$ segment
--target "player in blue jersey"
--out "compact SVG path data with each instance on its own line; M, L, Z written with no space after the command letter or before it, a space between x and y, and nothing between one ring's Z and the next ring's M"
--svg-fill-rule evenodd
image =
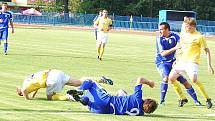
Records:
M179 35L175 33L170 31L170 25L166 22L162 22L161 24L160 22L159 30L160 34L158 38L157 36L156 44L157 50L155 62L157 67L157 69L162 77L163 78L160 85L160 104L164 104L166 95L168 88L168 81L169 75L173 65L174 61L176 60L175 57L176 50L180 49L181 47L178 45L177 45L180 39ZM183 84L186 89L188 94L192 97L196 105L201 105L201 104L198 100L195 92L191 84L182 76L180 76L176 79L182 84ZM184 99L179 100L179 107L181 107L186 103L189 101L187 100L184 95ZM184 94L182 92L182 94L176 91L177 94L182 95ZM180 87L176 87L174 88L178 88Z
M8 7L7 3L2 3L2 8L0 12L0 44L2 40L3 42L4 40L4 54L7 55L8 41L8 30L9 26L8 24L10 23L12 29L12 33L14 33L14 29L12 19L12 15L11 13L7 11L7 7Z
M142 94L142 84L146 84L152 88L154 87L154 82L150 80L145 79L141 77L137 79L136 85L134 89L134 93L132 95L124 96L112 96L106 92L107 91L103 88L96 82L89 79L85 80L78 90L71 90L67 91L67 94L69 94L73 96L75 100L80 102L84 105L87 105L90 111L95 113L102 114L106 114L125 115L129 115L140 116L145 114L143 113L152 113L156 110L158 105L156 101L152 99L143 99ZM83 95L83 91L87 91L87 94L80 97L79 95Z

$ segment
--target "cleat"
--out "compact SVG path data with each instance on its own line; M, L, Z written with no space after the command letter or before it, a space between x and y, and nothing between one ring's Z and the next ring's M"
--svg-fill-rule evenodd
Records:
M100 61L102 61L102 58L99 58Z
M211 99L207 99L206 104L207 108L210 109L211 108L213 104L212 105Z
M202 106L201 102L199 101L197 101L195 102L196 106Z
M66 98L67 97L69 101L76 101L74 97L72 95L68 94L66 94Z
M188 100L187 99L183 99L181 100L180 98L178 106L180 107L184 107L182 106L188 102Z
M97 56L97 59L99 59L99 56Z
M161 106L165 106L165 101L161 101L160 104Z
M69 90L68 89L67 94L71 95L74 99L76 101L80 101L80 96L78 95L83 95L83 91L73 90Z
M113 81L110 79L104 76L102 76L101 79L102 82L109 85L113 85Z
M7 55L7 52L4 52L4 55Z

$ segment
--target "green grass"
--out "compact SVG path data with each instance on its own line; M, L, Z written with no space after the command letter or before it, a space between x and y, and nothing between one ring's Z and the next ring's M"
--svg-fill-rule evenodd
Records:
M8 120L17 121L37 121L41 120L52 121L62 121L66 120L73 121L131 121L142 120L153 121L157 120L162 121L183 120L190 121L215 120L215 108L208 109L204 106L200 107L195 106L191 98L186 94L190 102L182 108L177 107L177 97L172 87L170 85L165 106L159 106L157 110L151 115L139 116L117 116L111 115L95 114L88 112L87 108L76 102L56 101L46 101L45 89L40 89L34 100L27 101L17 95L15 91L15 87L22 84L22 82L26 75L42 70L50 68L60 69L76 78L79 78L83 76L98 76L105 75L112 78L114 81L114 86L103 85L111 94L115 94L118 89L123 88L131 94L134 86L136 77L143 76L149 79L155 80L156 86L153 90L147 87L143 87L144 97L152 97L159 101L159 84L161 79L154 65L155 45L155 37L142 35L111 33L109 35L109 42L106 47L102 63L97 61L95 46L94 31L81 31L49 29L35 29L17 28L15 35L10 35L9 52L7 56L0 54L0 121ZM206 90L212 99L215 99L215 93L214 89L215 85L215 80L214 75L210 75L207 71L206 56L205 58L204 52L201 59L201 64L199 68L199 78L203 83L206 88ZM214 58L215 54L215 42L211 41L207 41ZM199 99L204 105L205 102L197 90ZM62 93L65 93L70 87L66 86ZM213 59L213 63L215 62L215 58Z

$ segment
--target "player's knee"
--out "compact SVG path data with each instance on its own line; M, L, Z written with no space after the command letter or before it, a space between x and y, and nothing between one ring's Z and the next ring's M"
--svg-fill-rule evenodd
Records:
M168 77L167 75L165 78L164 76L162 81L166 83L167 83L169 78Z

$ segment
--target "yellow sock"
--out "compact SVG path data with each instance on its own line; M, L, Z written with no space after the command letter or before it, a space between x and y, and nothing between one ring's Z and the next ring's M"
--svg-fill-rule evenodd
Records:
M104 47L102 47L101 50L99 57L102 58L104 51Z
M100 53L100 47L98 47L97 50L97 54L99 57Z
M204 88L201 82L199 81L198 80L195 84L203 97L205 100L206 101L208 101L206 100L210 98L209 97Z
M174 81L172 84L174 89L176 93L180 99L186 99L185 95L183 94L182 90L178 81Z
M69 100L67 96L65 95L59 94L55 94L52 96L52 100L58 100L65 101Z

